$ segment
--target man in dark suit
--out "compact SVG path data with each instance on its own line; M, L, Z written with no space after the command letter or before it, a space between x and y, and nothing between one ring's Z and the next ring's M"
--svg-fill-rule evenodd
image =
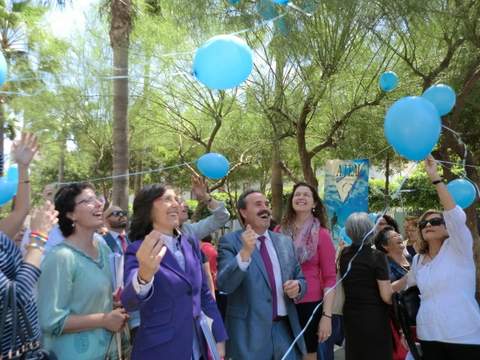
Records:
M105 210L104 215L104 222L108 230L103 236L107 244L113 252L119 254L124 255L126 249L129 243L126 232L126 229L128 225L128 221L127 212L123 210L117 206L112 206Z
M306 283L299 264L295 256L292 239L282 234L269 231L271 212L269 204L264 194L258 191L251 190L243 193L238 200L237 208L246 229L230 233L221 238L219 245L217 283L219 290L227 294L226 327L230 338L227 342L227 359L278 360L283 357L290 345L301 330L294 301L302 298L306 291ZM288 356L288 360L300 360L305 352L305 345L302 337Z

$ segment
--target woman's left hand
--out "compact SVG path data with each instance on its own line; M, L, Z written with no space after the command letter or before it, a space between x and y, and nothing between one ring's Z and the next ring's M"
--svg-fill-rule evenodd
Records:
M38 144L37 139L35 135L30 133L22 133L20 141L14 141L11 152L13 156L14 161L20 166L24 166L28 167L30 164L34 156L38 150Z
M322 316L320 322L318 326L318 333L317 331L318 338L318 342L320 343L325 341L331 336L332 330L332 319L325 316Z
M428 175L431 180L437 180L440 178L438 174L437 166L437 162L436 161L433 157L432 155L428 155L424 162L425 168Z
M224 358L225 356L225 342L220 342L216 343L217 352L219 353L220 358Z

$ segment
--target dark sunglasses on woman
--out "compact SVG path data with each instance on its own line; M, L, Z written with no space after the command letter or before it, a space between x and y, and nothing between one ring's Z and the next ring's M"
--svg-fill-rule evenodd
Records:
M424 229L427 225L428 224L430 224L432 226L438 226L446 224L442 218L432 218L432 219L420 221L418 225L420 230Z

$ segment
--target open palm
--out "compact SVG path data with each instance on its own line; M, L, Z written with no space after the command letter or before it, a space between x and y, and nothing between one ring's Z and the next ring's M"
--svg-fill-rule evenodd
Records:
M21 139L13 143L12 150L12 156L14 161L20 165L29 166L38 149L37 137L30 133L22 133Z

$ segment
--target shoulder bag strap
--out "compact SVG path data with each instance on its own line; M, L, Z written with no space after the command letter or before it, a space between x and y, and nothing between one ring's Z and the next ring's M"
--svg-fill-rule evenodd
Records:
M15 282L11 282L10 289L10 302L12 314L12 332L10 345L10 349L8 354L9 358L12 358L15 354L16 347L17 327L17 310L16 301L17 303L16 294L16 286Z

